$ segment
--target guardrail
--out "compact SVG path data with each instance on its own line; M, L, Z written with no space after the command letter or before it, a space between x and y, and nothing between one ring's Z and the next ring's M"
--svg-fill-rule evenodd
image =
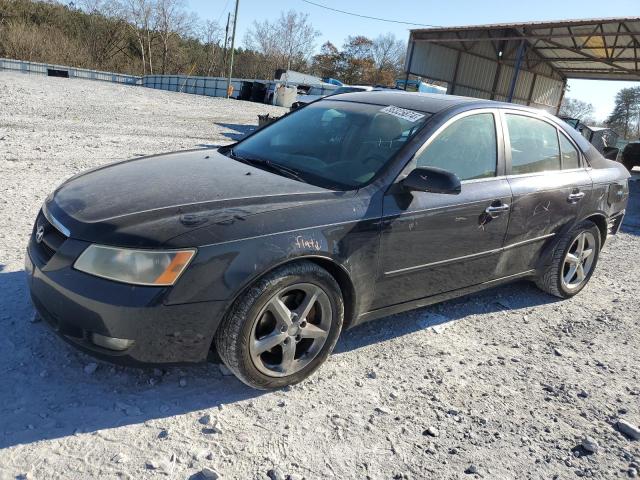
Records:
M142 85L145 87L170 91L209 96L219 97L226 96L226 85L227 79L220 77L201 77L181 75L147 75L143 77ZM234 98L238 95L244 80L240 79L232 79L231 85L234 87Z
M179 75L154 75L138 76L72 67L54 64L33 62L11 59L0 58L0 70L12 71L68 78L76 78L109 82L193 94L216 97L226 97L227 79L223 77L206 77ZM264 85L265 95L262 100L268 100L278 81L270 80L257 80L233 78L231 82L233 89L233 98L240 98L243 85L257 82ZM332 92L336 87L332 85L313 85L308 93L312 95L326 95Z
M227 78L221 77L208 77L177 75L144 75L142 85L146 87L151 88L208 96L218 97L222 97L226 96L227 83ZM233 88L232 98L239 98L241 94L243 84L250 83L262 83L265 87L265 91L267 96L274 91L276 84L283 82L272 80L260 80L233 78L231 84ZM332 92L337 86L315 85L309 90L309 94L318 95L326 95ZM295 83L289 82L290 85L296 85Z
M77 78L101 81L105 81L129 85L142 85L142 77L138 76L108 72L65 66L61 65L0 58L0 70L4 70L69 78Z

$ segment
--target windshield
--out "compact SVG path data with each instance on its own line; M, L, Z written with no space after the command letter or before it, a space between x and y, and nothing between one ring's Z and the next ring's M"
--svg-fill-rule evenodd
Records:
M231 157L277 173L326 188L344 190L359 188L373 179L389 162L392 158L424 124L429 114L394 107L339 101L324 100L307 106L264 128L226 151Z

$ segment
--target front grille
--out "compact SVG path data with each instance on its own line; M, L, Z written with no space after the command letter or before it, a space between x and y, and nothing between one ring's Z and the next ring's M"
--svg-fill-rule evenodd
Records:
M63 234L50 223L41 210L38 215L33 229L31 241L33 252L38 256L41 263L47 263L59 249L67 238L64 234ZM43 235L40 242L37 241L37 231L42 228L43 230Z

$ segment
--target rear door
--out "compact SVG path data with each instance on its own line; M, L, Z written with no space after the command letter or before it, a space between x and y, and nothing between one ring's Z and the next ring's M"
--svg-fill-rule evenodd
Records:
M536 114L519 111L503 110L501 117L503 121L507 178L513 194L510 220L505 241L504 265L510 274L520 273L534 268L544 246L564 227L571 224L579 217L591 194L592 183L587 171L587 166L579 149L552 121Z
M458 175L462 183L461 193L457 195L408 191L393 186L385 196L383 203L384 214L381 242L381 264L383 272L375 308L406 302L476 284L495 278L499 273L498 268L501 250L508 225L511 192L504 173L502 137L498 111L494 109L482 109L462 113L447 122L427 140L399 177L402 178L416 167L428 166L443 168Z

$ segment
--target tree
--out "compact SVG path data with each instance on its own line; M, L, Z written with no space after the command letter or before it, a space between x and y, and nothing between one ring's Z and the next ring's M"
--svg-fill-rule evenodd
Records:
M371 46L371 54L376 68L372 83L377 84L391 85L395 84L395 79L403 72L406 48L406 44L398 39L391 33L378 36L373 42Z
M184 0L156 0L155 15L155 27L162 44L162 55L161 74L165 75L167 68L167 63L170 47L170 41L174 35L181 36L185 36L191 34L196 20L194 16L187 14Z
M20 59L138 75L154 73L223 76L225 69L223 48L221 42L223 31L215 22L194 22L194 16L187 13L183 0L74 0L0 0L0 57ZM247 37L250 48L235 48L234 75L241 78L272 79L275 68L288 68L325 77L334 77L353 84L391 83L402 65L402 45L389 34L373 39L357 35L349 38L341 49L328 42L323 45L320 52L311 60L319 33L314 29L306 15L291 11L282 13L273 21L255 23Z
M341 55L342 68L341 69L342 76L341 80L348 84L369 83L374 76L375 64L372 51L373 41L367 37L359 35L360 36L349 36L343 47Z
M616 95L614 110L607 119L606 123L612 128L622 135L623 138L628 139L633 131L634 123L636 127L636 134L640 129L640 87L622 88Z
M109 62L114 56L125 51L126 47L126 35L127 23L121 17L121 6L116 0L79 0L78 5L87 14L84 18L85 22L80 23L77 27L85 29L86 47L91 58L91 68L99 68L99 66Z
M592 116L594 112L594 108L592 104L575 98L565 97L562 102L560 107L559 114L560 116L578 119L585 123L592 119Z
M142 71L145 76L147 72L147 62L148 60L150 73L153 74L153 67L151 54L152 30L152 24L153 13L155 6L152 0L123 0L121 8L122 15L126 20L135 36L139 45L141 58L143 68ZM144 52L146 48L148 55ZM149 58L145 59L146 55Z
M330 42L328 41L322 45L319 55L318 54L313 57L313 66L312 68L315 73L322 78L335 78L340 76L340 68L341 56L339 50Z
M261 22L255 21L245 35L244 42L247 48L265 56L269 63L270 71L267 75L272 76L276 68L300 70L306 70L308 62L315 48L315 42L320 33L313 27L309 21L308 15L291 10L287 12L281 12L279 20L273 21L265 20Z
M216 21L206 20L200 27L201 40L206 49L206 61L207 65L206 72L206 76L211 76L216 68L219 56L222 52L220 46L222 38L222 29ZM220 63L224 63L224 58L222 58Z

